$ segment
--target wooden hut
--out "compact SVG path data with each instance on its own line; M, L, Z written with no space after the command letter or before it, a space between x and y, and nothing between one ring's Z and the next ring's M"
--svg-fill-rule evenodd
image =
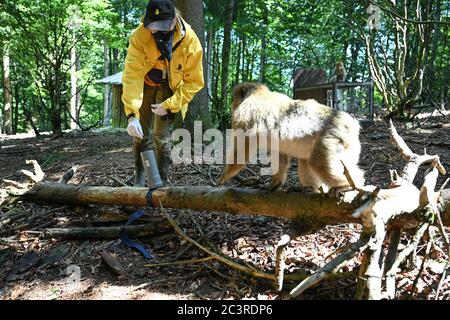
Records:
M327 104L327 94L326 90L320 88L300 91L295 89L304 88L310 88L310 87L326 83L327 79L325 71L321 69L298 69L294 74L293 82L294 84L294 99L300 99L305 100L310 99L314 99L322 104Z
M342 110L350 113L363 122L367 121L369 122L373 121L373 81L359 82L331 82L327 79L325 71L312 69L299 69L294 72L293 80L294 86L293 98L303 100L314 99L320 103L331 107L338 110Z
M122 72L120 72L115 74L97 81L97 83L102 84L106 86L111 86L112 90L109 92L112 92L112 96L110 100L111 104L110 111L111 109L111 123L112 127L117 127L126 128L128 123L124 110L124 106L121 99L123 90L122 81Z

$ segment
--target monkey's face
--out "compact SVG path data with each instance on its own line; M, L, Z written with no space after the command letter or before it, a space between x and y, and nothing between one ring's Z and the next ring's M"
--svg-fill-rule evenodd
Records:
M238 85L233 89L232 102L232 111L234 112L239 105L252 93L258 90L263 90L267 89L264 85L256 83L245 82Z

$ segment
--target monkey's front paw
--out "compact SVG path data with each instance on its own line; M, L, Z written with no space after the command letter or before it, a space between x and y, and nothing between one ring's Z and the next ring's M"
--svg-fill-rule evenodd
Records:
M227 178L226 180L223 174L215 181L216 186L220 186L224 185L227 180Z

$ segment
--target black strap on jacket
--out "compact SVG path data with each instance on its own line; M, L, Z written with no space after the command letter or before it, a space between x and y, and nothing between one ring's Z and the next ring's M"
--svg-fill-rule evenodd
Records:
M174 45L172 49L172 56L173 54L180 45L182 42L184 38L184 37ZM159 56L158 60L164 60L164 58L161 54L160 57Z

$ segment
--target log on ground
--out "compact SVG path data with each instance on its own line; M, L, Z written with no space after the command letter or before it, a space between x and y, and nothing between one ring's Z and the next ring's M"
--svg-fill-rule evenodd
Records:
M357 192L347 192L343 200L321 194L293 192L269 192L261 190L252 189L220 187L220 188L197 186L177 186L157 189L152 193L151 202L154 207L162 206L168 208L202 210L226 212L233 214L250 214L281 217L296 220L312 229L317 229L329 224L352 222L360 222L359 219L352 218L351 214L362 204L361 200L356 196ZM26 199L79 205L96 204L117 205L130 206L128 205L146 207L148 188L91 186L61 184L57 183L39 183L22 196ZM408 201L401 200L408 196L407 189L403 196L401 188L382 190L386 197L386 201L392 201L392 205L400 208L404 204L406 212L413 212L415 208L408 208ZM442 217L444 225L450 225L450 189L445 189L442 193L443 202L446 209Z
M44 238L56 238L68 240L83 240L88 239L95 240L116 239L120 236L123 226L116 226L112 227L96 227L74 228L49 228L44 230ZM125 230L128 236L134 238L143 237L170 232L172 229L169 224L161 222L159 223L151 223L140 225L125 226Z

